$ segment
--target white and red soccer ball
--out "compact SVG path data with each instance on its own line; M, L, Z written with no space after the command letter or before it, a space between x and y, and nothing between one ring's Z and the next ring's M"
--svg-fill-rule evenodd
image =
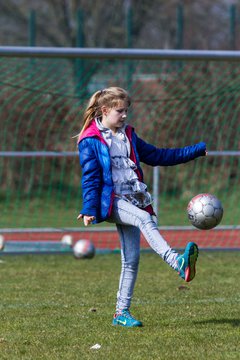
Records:
M76 259L90 259L94 257L95 255L95 249L94 245L91 240L85 239L81 239L77 241L76 242L73 246L73 254Z
M215 196L211 194L207 193L202 193L192 198L187 206L187 210L188 218L192 225L197 228L203 230L208 230L213 228L217 226L221 222L223 215L223 208L221 203L219 199Z

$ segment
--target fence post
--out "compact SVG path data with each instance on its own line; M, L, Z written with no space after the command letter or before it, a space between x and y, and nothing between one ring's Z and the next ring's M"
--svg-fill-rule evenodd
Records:
M83 89L84 65L84 59L82 59L76 58L75 62L76 80L76 93L80 98L83 94ZM84 17L82 9L78 9L77 14L77 27L76 42L76 46L79 47L84 47L84 39Z
M126 30L126 40L127 48L132 48L132 7L131 0L126 0L125 3L125 10ZM127 63L127 88L130 93L131 91L132 86L132 82L133 68L132 61L128 60Z
M230 7L230 48L231 50L235 50L236 46L236 13L236 5L232 4Z
M159 217L158 219L159 213L159 183L160 169L157 165L156 167L153 167L153 201L154 199L153 205L154 211L157 217L157 224L159 224Z
M29 46L36 46L36 19L35 12L34 10L30 10L29 19L28 30Z
M34 47L36 46L36 19L35 10L30 10L29 16L28 27L28 38L29 46ZM33 58L29 60L29 64L28 79L30 81L30 85L34 80L35 61Z
M177 35L176 44L176 48L179 49L183 49L184 43L183 45L184 24L183 7L183 5L182 4L178 4L177 9L177 28L176 37Z

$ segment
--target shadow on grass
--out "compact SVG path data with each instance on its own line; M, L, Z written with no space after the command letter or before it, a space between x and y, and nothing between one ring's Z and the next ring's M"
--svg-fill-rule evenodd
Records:
M240 327L240 319L207 319L209 320L197 321L196 320L195 324L201 324L199 325L206 324L217 324L215 325L224 324L229 324L233 326L234 327Z

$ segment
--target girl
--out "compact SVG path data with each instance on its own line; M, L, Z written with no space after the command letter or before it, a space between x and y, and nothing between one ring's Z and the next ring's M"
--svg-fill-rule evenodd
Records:
M160 234L155 221L151 197L144 182L140 162L153 166L169 166L184 163L206 154L206 145L202 142L195 145L177 149L161 149L145 142L137 136L133 128L125 123L131 101L129 95L124 89L117 87L110 87L92 94L84 115L84 124L79 136L78 143L82 176L83 207L77 219L83 219L84 225L105 221L116 223L121 245L121 259L122 265L115 313L112 321L113 325L118 325L128 327L142 326L142 322L134 318L129 311L135 283L137 277L140 251L140 232L142 232L152 249L186 281L191 281L195 275L195 266L198 255L198 246L192 242L188 244L183 255L180 255L170 247Z

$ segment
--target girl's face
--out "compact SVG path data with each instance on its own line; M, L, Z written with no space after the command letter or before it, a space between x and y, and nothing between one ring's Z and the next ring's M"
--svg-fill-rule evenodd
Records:
M118 106L111 108L104 106L101 108L102 112L102 123L104 127L111 129L113 133L116 133L118 129L122 127L127 117L128 109L128 105L127 103L123 101L119 101Z

